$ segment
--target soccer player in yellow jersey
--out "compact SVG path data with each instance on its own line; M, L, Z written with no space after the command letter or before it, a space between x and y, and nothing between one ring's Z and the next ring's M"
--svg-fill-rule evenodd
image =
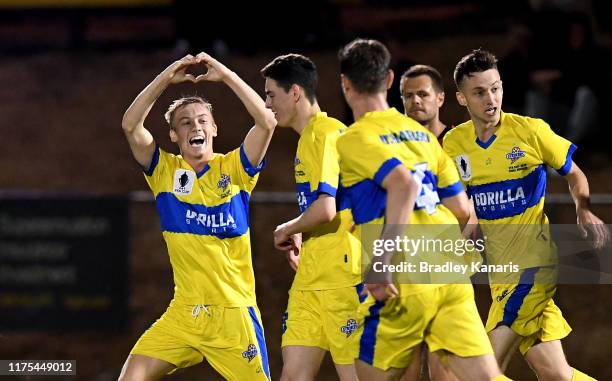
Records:
M570 142L554 133L543 120L502 112L503 89L495 55L480 49L463 57L456 66L454 74L458 102L468 110L471 120L456 127L447 134L444 140L444 148L455 162L474 205L479 224L488 238L484 248L489 264L508 264L511 260L521 266L513 284L491 281L492 302L486 326L499 363L503 370L518 347L540 380L591 380L592 378L570 367L564 355L560 340L569 334L570 328L552 299L557 286L549 280L554 277L554 246L547 235L548 220L543 211L546 180L546 166L552 167L567 179L572 196L576 204L578 223L593 235L597 247L603 246L609 237L606 226L589 209L589 189L586 177L571 158L576 147ZM528 228L538 224L541 228ZM490 280L498 276L490 274Z
M275 246L282 250L295 250L294 246L299 245L299 234L303 239L296 273L289 295L288 307L283 319L282 352L284 361L281 380L315 380L326 350L330 352L340 380L357 380L354 364L358 342L357 310L360 299L360 282L359 241L349 231L353 224L350 212L338 188L339 176L339 167L336 141L346 127L339 121L321 111L316 98L317 71L313 62L304 56L293 53L275 58L260 71L265 78L266 104L274 113L280 126L293 128L300 136L294 163L298 202L301 215L277 227L274 236Z
M355 121L338 140L341 183L350 200L351 210L359 233L375 224L384 224L381 239L391 239L403 235L407 224L448 224L460 235L459 227L451 209L461 209L464 224L469 216L466 196L453 164L443 151L433 134L418 123L387 106L386 93L393 80L393 72L389 69L390 55L386 47L378 41L358 39L342 48L339 54L342 87L345 98L352 110ZM356 366L360 380L390 380L399 379L411 362L416 350L424 340L433 352L440 351L448 356L449 366L461 381L500 380L506 379L500 372L475 305L471 284L402 284L397 288L388 271L382 280L366 284L370 297L359 307L364 320ZM390 263L392 251L375 258L367 279L375 271L376 265Z
M140 338L132 350L121 372L120 380L155 380L176 369L198 364L205 358L224 378L232 380L270 380L264 336L260 315L256 303L248 224L248 202L263 164L264 157L276 124L274 116L265 106L264 101L235 73L205 53L195 56L189 55L173 63L156 77L136 98L124 115L122 126L135 159L143 168L146 180L154 195L173 271L175 286L174 297L165 313ZM210 104L198 96L183 98L173 101L166 114L171 142L178 144L180 155L174 155L161 149L143 123L155 101L170 84L200 81L223 82L233 90L254 120L255 125L247 134L241 146L225 155L213 152L213 141L218 132ZM195 65L204 65L208 70L205 74L195 77L185 71Z

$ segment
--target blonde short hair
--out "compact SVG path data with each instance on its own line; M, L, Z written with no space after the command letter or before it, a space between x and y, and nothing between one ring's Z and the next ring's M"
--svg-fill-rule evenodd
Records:
M178 109L189 104L199 103L205 106L209 111L212 116L213 107L212 109L212 104L203 98L198 96L191 96L187 97L183 97L172 102L164 115L166 121L169 125L171 129L174 129L173 123L173 118L175 114Z

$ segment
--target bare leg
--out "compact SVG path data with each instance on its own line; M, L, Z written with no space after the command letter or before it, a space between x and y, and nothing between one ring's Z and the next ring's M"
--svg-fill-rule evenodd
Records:
M358 381L358 378L355 366L354 364L346 365L335 364L335 367L340 381Z
M428 358L429 376L431 381L459 381L449 368L443 364L441 356L436 352L428 352Z
M471 357L461 357L453 355L449 355L448 358L449 365L454 374L462 381L490 381L501 375L497 362L494 355L490 354L491 355L486 355Z
M325 355L326 351L318 347L302 346L286 346L282 348L283 366L281 377L281 381L313 381L318 373L323 359Z
M360 360L356 360L355 364L356 366L358 376L360 380L369 381L395 381L400 380L402 376L405 372L405 368L391 368L386 371L376 368Z
M507 326L499 326L488 334L490 340L494 351L495 357L503 373L505 371L512 357L519 345L522 337L518 335Z
M121 381L153 381L159 379L175 368L175 365L162 360L142 355L134 354L133 355L129 355L123 367L118 380Z
M535 372L539 381L571 381L573 371L566 360L560 340L551 341L540 343L530 348L525 355L525 358L531 367Z

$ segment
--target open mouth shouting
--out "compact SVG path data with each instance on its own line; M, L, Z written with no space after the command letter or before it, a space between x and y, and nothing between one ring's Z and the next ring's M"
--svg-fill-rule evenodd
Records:
M485 114L489 116L493 116L495 115L497 111L497 107L490 107L486 109L485 110Z
M200 147L205 145L206 143L206 138L203 136L194 136L189 139L189 144L193 147Z

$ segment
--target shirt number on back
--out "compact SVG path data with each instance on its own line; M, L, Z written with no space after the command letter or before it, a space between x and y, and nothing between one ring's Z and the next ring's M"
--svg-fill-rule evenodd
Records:
M436 212L436 205L441 202L439 196L434 187L434 182L435 180L432 175L427 169L428 162L416 164L415 166L412 175L419 187L417 192L416 207L425 209L430 215Z

